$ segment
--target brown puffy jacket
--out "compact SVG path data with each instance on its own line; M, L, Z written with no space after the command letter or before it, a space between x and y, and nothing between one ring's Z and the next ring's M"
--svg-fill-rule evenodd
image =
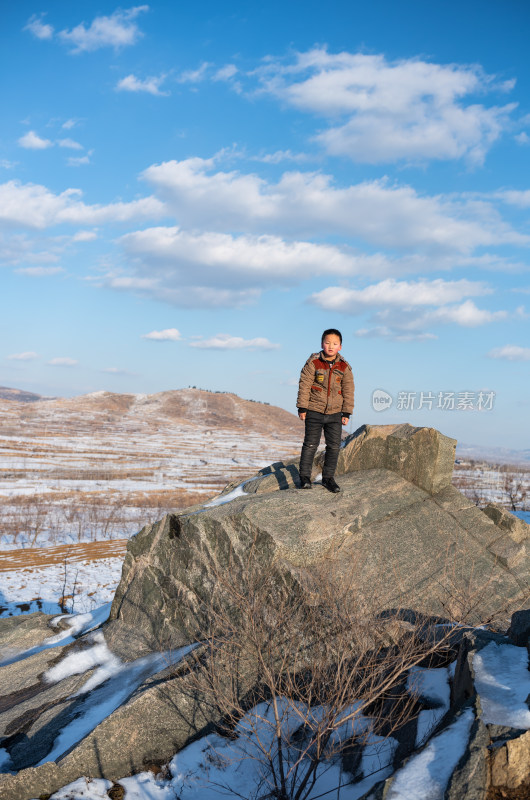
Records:
M302 410L310 410L328 414L341 412L346 415L350 415L354 407L354 383L352 370L348 362L339 355L330 367L330 362L326 361L322 352L314 353L309 357L301 371L297 401L297 409Z

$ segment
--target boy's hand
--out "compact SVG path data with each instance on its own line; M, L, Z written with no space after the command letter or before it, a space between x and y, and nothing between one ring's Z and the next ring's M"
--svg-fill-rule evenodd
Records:
M298 414L299 418L303 421L305 421L306 417L306 412L298 412Z
M349 417L344 417L343 415L342 420L342 424L343 426L347 425L349 421Z

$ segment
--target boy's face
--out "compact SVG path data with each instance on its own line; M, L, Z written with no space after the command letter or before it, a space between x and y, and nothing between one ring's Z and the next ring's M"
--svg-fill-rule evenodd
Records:
M342 345L340 339L335 335L327 335L322 341L322 348L326 358L333 359L336 355L341 349Z

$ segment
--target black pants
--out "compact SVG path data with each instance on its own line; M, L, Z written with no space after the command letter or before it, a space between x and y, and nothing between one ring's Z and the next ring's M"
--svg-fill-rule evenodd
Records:
M342 436L342 412L331 414L325 414L313 411L307 411L305 422L305 435L300 458L299 475L310 479L315 452L320 442L322 430L324 431L326 445L324 465L322 472L323 479L333 478L336 469Z

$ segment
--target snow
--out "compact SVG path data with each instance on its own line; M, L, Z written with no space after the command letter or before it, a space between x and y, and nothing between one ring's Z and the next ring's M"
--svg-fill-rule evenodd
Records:
M85 612L112 600L121 576L123 557L111 557L91 561L87 560L78 561L68 564L65 586L65 564L53 564L40 567L5 571L1 573L0 608L0 617L13 616L23 612L19 606L28 603L29 607L25 612L41 611L50 614L62 612L57 601L62 596L64 587L67 596L72 595L75 587L75 596L67 602L70 609L73 601L74 609Z
M225 504L230 502L238 497L244 496L247 494L244 490L244 486L248 483L246 481L238 486L230 492L226 494L216 498L206 503L203 507L213 507Z
M379 737L372 734L364 748L361 763L362 779L345 790L341 789L341 797L345 800L357 800L370 790L376 783L389 777L392 773L392 766L394 754L399 742L391 737L386 738ZM339 785L336 780L334 786Z
M11 758L8 752L4 748L0 748L0 773L4 773L9 772L12 765Z
M111 605L111 601L94 610L86 613L73 615L61 615L51 620L51 624L55 626L62 620L66 621L72 637L79 633L85 633L101 625L107 620L110 613Z
M169 782L163 780L157 780L152 772L144 772L137 775L121 779L120 784L125 790L124 800L174 800L177 796Z
M235 729L238 739L232 740L213 735L198 740L176 754L169 764L172 779L170 783L174 793L171 797L179 796L191 800L219 800L223 797L250 797L258 787L267 788L267 753L274 750L273 745L275 734L271 707L263 702L247 713ZM367 736L361 763L362 778L355 783L351 783L351 776L342 772L339 757L322 761L310 798L317 798L329 792L336 792L337 786L341 786L341 797L345 800L357 800L378 781L391 774L393 756L398 742L391 738L384 739L369 732L371 720L360 716L355 719L355 727L360 731L365 731ZM301 718L295 707L284 699L278 698L282 720L282 729L286 737L300 726ZM312 708L311 713L317 720L325 710ZM291 754L291 759L297 757L296 747ZM305 714L308 710L299 708Z
M54 742L51 751L35 766L39 766L49 761L56 761L61 757L127 700L141 683L162 670L182 659L195 645L190 645L177 651L152 654L128 663L121 663L117 668L113 667L111 674L107 674L105 682L95 688L91 677L74 697L92 690L75 710L76 716L62 728Z
M174 800L178 796L190 800L219 800L231 798L252 796L252 791L264 782L264 776L261 763L249 760L227 739L212 735L194 743L180 753L169 764L172 777L169 781L156 778L150 771L118 781L126 790L124 800ZM365 746L361 766L364 777L355 783L351 783L351 776L342 771L337 761L323 762L316 782L308 800L335 795L337 788L341 787L340 797L344 800L356 800L372 788L374 784L391 774L391 763L397 743L393 738L384 739L374 736Z
M46 638L41 644L25 650L14 653L0 663L0 666L4 666L21 661L35 654L47 649L66 645L72 643L77 636L88 632L100 626L107 620L110 613L111 603L108 603L103 606L88 613L70 616L66 615L61 615L50 621L52 625L57 624L59 620L65 619L68 625L67 629L61 631L57 634Z
M48 800L108 800L108 796L107 792L112 786L112 782L105 779L94 779L81 777L54 793Z
M237 486L230 492L215 498L205 503L203 508L209 507L213 507L225 504L230 502L238 497L249 495L245 490L245 488L248 484L260 479L264 476L258 475L244 481Z
M386 800L443 800L444 793L452 773L465 750L469 737L471 726L474 720L474 712L468 708L453 724L432 739L423 751L413 757L398 771L386 796Z
M96 672L83 687L82 691L86 692L103 682L118 672L121 666L121 662L108 648L101 632L96 632L92 639L97 642L93 647L84 649L70 654L43 674L43 681L50 683L54 683L75 674L81 674L95 667L99 667Z
M427 668L413 667L409 672L407 680L407 691L434 707L422 710L418 715L416 741L416 747L422 745L429 737L431 733L449 709L450 701L450 689L448 679L448 668Z
M526 700L530 692L530 673L528 669L528 653L526 648L508 644L499 644L492 642L474 655L473 662L475 673L475 686L480 698L482 710L482 718L484 722L526 729L530 729L530 712Z

